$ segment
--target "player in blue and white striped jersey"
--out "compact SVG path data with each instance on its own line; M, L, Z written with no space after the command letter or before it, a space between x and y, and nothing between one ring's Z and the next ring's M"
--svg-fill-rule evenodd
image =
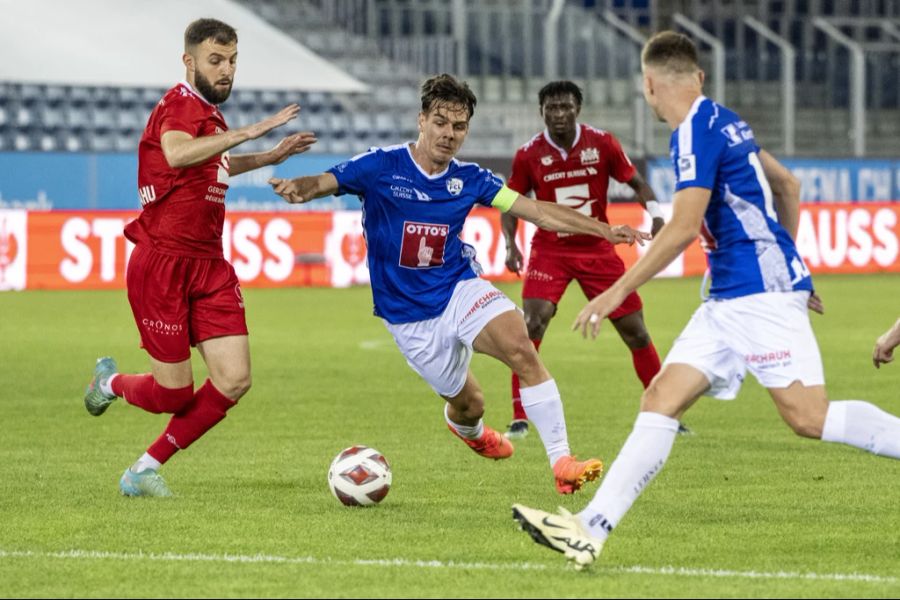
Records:
M633 429L590 504L579 514L552 514L514 504L514 515L536 541L566 554L579 567L595 561L606 538L665 463L674 442L681 416L702 394L725 400L735 399L748 369L770 394L782 417L798 435L855 446L881 456L900 458L900 419L865 401L828 401L819 349L809 321L808 308L822 313L822 304L814 293L811 278L794 244L799 214L799 182L775 159L757 146L751 129L738 115L703 95L704 74L698 64L696 47L688 37L674 32L662 32L649 40L642 53L644 96L658 117L674 130L670 144L677 181L672 218L655 238L649 251L608 290L588 303L577 317L574 328L596 337L600 323L625 297L663 269L700 234L707 251L711 280L710 293L673 345L660 371L642 397L641 410Z

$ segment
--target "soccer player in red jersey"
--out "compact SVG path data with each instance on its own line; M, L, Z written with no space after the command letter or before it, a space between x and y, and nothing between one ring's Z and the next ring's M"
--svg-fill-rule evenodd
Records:
M581 89L572 81L553 81L539 91L539 105L546 129L532 138L516 152L507 186L525 196L533 190L536 198L567 206L606 223L607 192L610 177L627 184L652 217L651 234L655 236L664 225L663 216L652 190L640 175L612 134L577 122L583 99ZM624 264L610 243L600 237L560 234L539 228L534 236L522 293L528 335L537 349L567 287L574 278L589 300L610 287L625 271ZM609 317L620 336L631 351L635 370L645 389L660 368L660 360L643 320L641 298L633 292ZM518 376L512 374L513 419L505 435L512 439L520 439L528 434L527 408L521 403ZM519 220L507 213L501 216L507 247L506 265L509 270L518 273L523 269L523 256L514 240Z
M267 119L236 130L229 130L218 107L230 95L237 59L237 34L231 26L210 18L192 22L185 31L185 80L168 90L152 112L139 144L138 188L143 213L125 227L125 236L136 245L128 264L126 279L129 299L144 349L150 354L151 373L135 375L120 374L112 357L99 358L84 399L87 410L97 417L118 397L151 413L169 413L173 415L164 432L120 479L120 490L126 496L168 496L172 495L158 471L160 466L215 426L250 388L250 359L244 303L236 273L223 256L222 233L229 176L281 162L308 149L316 141L313 134L305 132L288 136L268 152L230 156L228 151L242 142L259 137L297 117L300 108L293 103ZM209 379L194 391L190 346L196 346L208 369Z

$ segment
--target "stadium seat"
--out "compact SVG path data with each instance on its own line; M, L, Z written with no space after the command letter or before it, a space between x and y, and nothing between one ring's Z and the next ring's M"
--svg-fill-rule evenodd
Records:
M114 138L114 147L116 151L129 153L133 152L137 152L138 146L140 139L140 133L124 132L119 131Z
M94 132L91 137L92 144L92 150L96 152L109 152L115 150L115 136L110 132Z
M63 134L61 147L70 152L77 152L85 150L81 137L72 131L69 131Z
M121 130L130 130L142 128L146 123L146 117L149 115L139 116L143 114L143 107L137 108L120 108L116 113L116 126Z
M40 136L39 145L40 150L47 152L55 151L59 149L59 142L56 136L45 133Z
M15 117L14 124L21 129L25 129L32 125L35 121L33 110L21 104L15 111Z
M28 151L33 149L33 142L32 138L24 133L19 132L14 135L13 142L13 148L17 151Z
M37 112L37 122L45 129L55 130L65 127L66 123L65 115L63 111L60 107L49 105L42 105Z
M103 131L114 129L116 126L116 121L113 109L108 106L100 105L94 107L91 116L91 122L94 128Z

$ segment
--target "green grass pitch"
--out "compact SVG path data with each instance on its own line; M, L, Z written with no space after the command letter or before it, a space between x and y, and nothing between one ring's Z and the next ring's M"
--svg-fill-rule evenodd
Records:
M669 597L900 597L900 463L847 447L797 438L781 421L764 390L750 377L736 402L701 400L684 418L696 435L679 437L667 465L616 530L591 572L568 569L562 556L538 546L516 528L509 509L513 502L578 510L589 500L597 484L570 498L556 495L545 453L536 434L519 443L510 461L482 460L449 434L443 422L441 402L407 365L379 320L372 317L369 289L246 290L255 386L222 424L163 468L176 499L128 499L118 495L117 478L162 430L167 420L117 401L103 417L89 417L80 401L96 356L114 354L124 372L147 370L124 292L29 292L0 294L0 596L7 597ZM607 323L596 343L586 342L568 329L584 300L572 286L548 332L540 352L562 390L573 451L611 461L632 427L641 390L626 348ZM827 315L813 315L832 399L867 399L900 415L900 363L875 370L870 362L874 339L899 317L900 277L881 275L817 277ZM393 465L394 487L381 505L370 509L344 508L328 492L325 473L336 452L357 442L378 448ZM646 322L662 356L699 302L698 279L652 281L643 290ZM472 366L486 393L486 423L502 429L510 418L508 373L500 363L477 356ZM518 302L519 285L502 286ZM196 384L206 377L197 359Z

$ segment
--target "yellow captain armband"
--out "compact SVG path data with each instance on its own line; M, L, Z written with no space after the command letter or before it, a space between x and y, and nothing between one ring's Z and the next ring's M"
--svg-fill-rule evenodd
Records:
M508 212L519 195L519 193L504 185L500 189L491 202L491 206L503 212Z

